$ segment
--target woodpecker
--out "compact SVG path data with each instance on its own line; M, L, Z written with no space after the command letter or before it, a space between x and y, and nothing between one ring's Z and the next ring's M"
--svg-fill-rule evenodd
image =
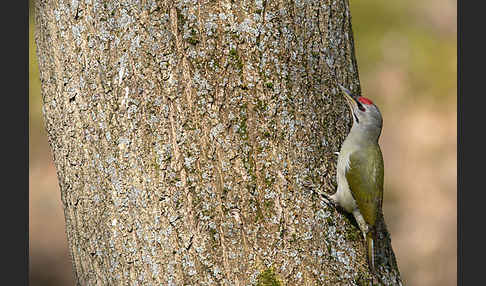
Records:
M353 123L350 131L344 141L338 154L337 167L337 192L330 196L326 195L332 202L353 215L356 220L363 235L367 250L368 263L371 271L375 272L374 251L374 241L376 237L375 226L378 217L382 210L384 173L384 167L382 154L378 142L382 127L382 116L376 105L368 98L354 95L343 86L339 85L342 94L345 98L351 112Z

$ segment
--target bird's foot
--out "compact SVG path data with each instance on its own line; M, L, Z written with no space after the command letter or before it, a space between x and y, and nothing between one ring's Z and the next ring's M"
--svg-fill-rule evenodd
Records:
M326 193L321 193L322 199L326 204L331 206L335 208L337 206L335 198L333 196Z

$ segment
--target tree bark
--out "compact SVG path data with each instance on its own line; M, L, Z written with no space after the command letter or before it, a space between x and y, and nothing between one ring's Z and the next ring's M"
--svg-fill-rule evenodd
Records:
M351 125L346 104L338 93L337 82L360 93L348 1L264 1L205 0L161 1L38 0L36 4L36 38L41 76L44 118L59 181L75 278L79 285L367 285L370 278L362 236L353 218L326 204L320 193L335 193L336 154ZM376 255L378 272L383 284L400 285L401 281L388 233L383 221Z

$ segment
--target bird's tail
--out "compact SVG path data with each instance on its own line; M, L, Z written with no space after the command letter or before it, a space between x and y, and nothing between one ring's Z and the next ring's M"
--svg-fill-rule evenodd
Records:
M371 272L374 273L375 271L374 251L374 246L373 233L372 231L369 231L366 235L367 250L368 262Z

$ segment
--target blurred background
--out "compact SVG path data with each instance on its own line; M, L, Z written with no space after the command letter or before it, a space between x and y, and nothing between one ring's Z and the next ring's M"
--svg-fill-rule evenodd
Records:
M421 0L399 1L377 0L350 0L352 20L362 93L380 106L384 119L384 127L380 141L385 161L385 182L384 213L391 236L394 250L405 285L442 286L457 285L457 235L457 168L457 71L457 9L455 0ZM59 188L42 118L39 74L33 34L33 15L30 11L29 130L30 236L30 285L74 285L70 258L68 252Z

